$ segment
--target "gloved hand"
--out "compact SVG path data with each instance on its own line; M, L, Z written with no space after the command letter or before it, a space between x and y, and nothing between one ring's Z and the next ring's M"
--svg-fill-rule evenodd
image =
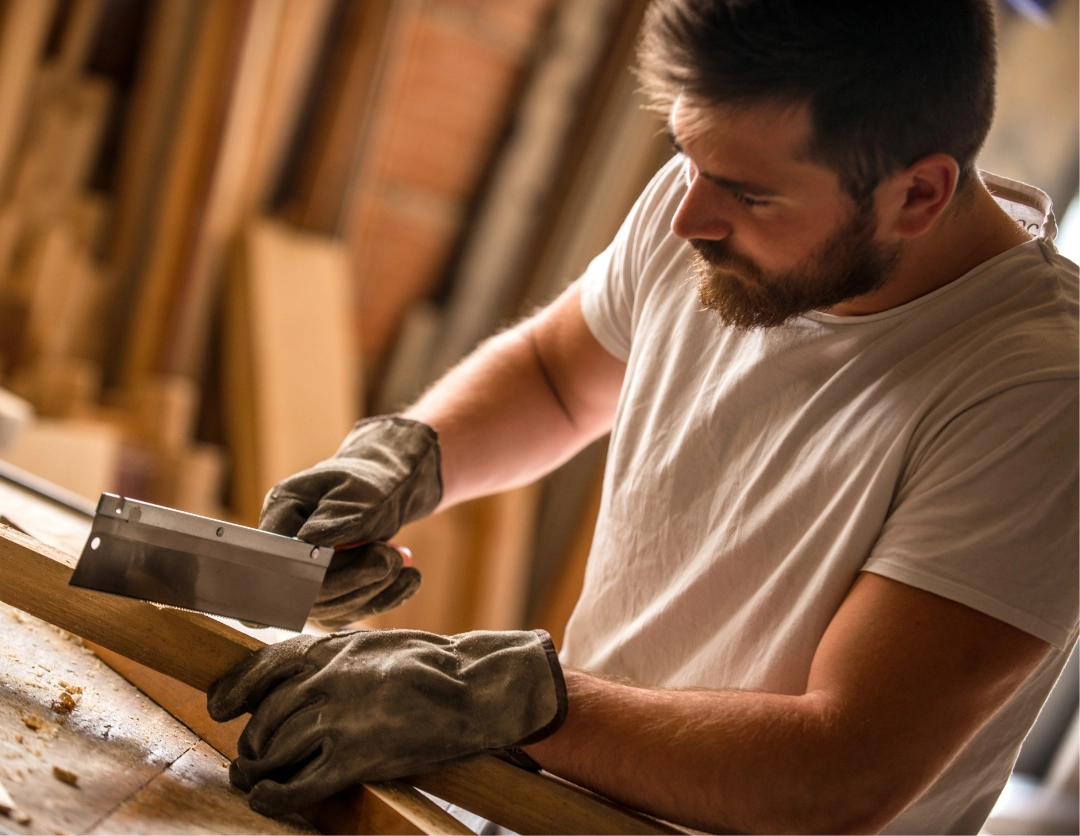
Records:
M396 607L412 596L420 586L421 574L418 569L406 565L401 549L384 543L374 542L336 552L333 556L309 616L310 621L329 631L339 630L356 621Z
M421 583L419 570L404 566L399 553L378 541L391 537L402 525L431 513L442 497L439 449L436 432L425 424L396 416L367 419L356 424L334 456L280 482L266 496L258 527L325 547L361 542L367 544L335 554L311 614L312 621L334 630L360 618L392 608L411 596Z
M211 718L223 722L250 710L253 715L238 742L238 757L230 767L230 781L250 794L250 807L268 816L300 809L358 782L387 780L427 771L483 753L535 742L555 733L566 717L567 701L562 672L549 636L544 631L475 632L447 637L409 629L342 633L319 638L304 634L263 648L212 685L206 698Z

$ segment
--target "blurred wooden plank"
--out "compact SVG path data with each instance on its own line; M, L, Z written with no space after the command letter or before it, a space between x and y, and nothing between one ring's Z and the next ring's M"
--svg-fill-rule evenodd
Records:
M228 94L227 116L219 147L208 163L212 176L206 201L199 213L190 261L178 276L174 286L173 313L167 320L159 368L169 373L200 379L206 350L212 306L217 294L226 248L240 230L250 211L250 160L258 144L260 120L267 95L276 43L284 11L284 0L251 0L250 12L244 24L235 79Z
M24 131L38 64L54 11L54 0L8 0L3 10L3 19L0 25L0 83L0 198L7 195L15 157Z
M333 454L360 414L355 344L351 319L351 276L346 249L340 242L292 229L278 222L259 220L248 226L232 276L228 317L227 413L235 467L235 510L250 524L256 524L264 495L276 482Z
M123 135L113 210L104 248L109 274L107 292L110 302L108 310L106 360L111 373L120 361L118 356L142 291L138 284L163 231L156 223L158 212L164 212L169 195L167 171L183 100L183 89L189 62L192 58L204 4L190 0L159 0L154 5L141 52ZM173 219L180 223L180 212L170 208Z
M580 597L584 582L585 573L601 502L605 461L602 456L599 466L595 468L587 500L583 508L570 546L555 574L555 581L537 609L535 617L531 619L530 626L543 628L551 635L555 648L561 648L567 624Z
M74 0L65 25L59 51L58 63L62 74L68 78L74 78L83 71L84 66L101 21L105 0Z
M318 99L312 132L298 176L298 194L290 214L304 229L329 234L340 234L345 204L354 178L382 67L388 59L387 33L402 7L400 0L369 0L363 3L351 3L343 7L342 31L335 40L335 49L324 90L317 91Z
M123 361L123 382L130 387L152 372L160 370L166 336L182 277L189 268L204 211L227 118L243 38L252 0L187 0L198 3L201 10L191 56L180 97L175 127L167 157L158 176L162 178L161 193L148 236L148 259L140 274Z
M323 46L334 0L285 0L272 63L254 148L249 164L246 206L249 212L265 207L279 179L288 147L293 138L318 54ZM365 9L374 4L367 2L359 5Z
M13 198L22 208L28 229L39 229L58 220L71 209L82 189L86 187L98 150L113 94L111 86L107 81L91 78L65 79L60 65L53 63L42 68L38 81L36 95L22 155L16 166L12 191Z

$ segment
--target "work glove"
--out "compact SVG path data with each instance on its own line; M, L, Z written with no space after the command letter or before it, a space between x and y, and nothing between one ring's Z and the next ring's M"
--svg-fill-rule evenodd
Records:
M335 553L309 618L327 629L337 629L366 616L392 608L415 593L421 581L419 570L405 565L399 552L379 542L393 536L404 524L432 513L442 497L439 449L436 432L425 424L396 416L367 419L356 424L334 456L283 480L267 494L260 518L259 528L322 546L352 546Z
M250 807L266 816L296 811L356 783L387 780L429 771L478 755L538 741L556 732L566 717L567 701L564 677L549 636L542 631L476 632L447 637L413 630L352 631L323 637L301 635L261 649L213 684L206 695L209 715L220 723L250 711L253 715L238 742L238 757L229 768L232 784L250 793Z

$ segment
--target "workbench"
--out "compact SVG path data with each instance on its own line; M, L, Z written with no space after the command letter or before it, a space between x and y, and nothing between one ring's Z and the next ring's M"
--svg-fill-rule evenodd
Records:
M0 641L0 650L7 655L0 684L0 779L10 793L10 803L0 791L0 829L13 832L294 833L472 833L431 799L432 795L519 833L686 833L681 829L621 806L549 774L526 771L489 755L399 780L355 785L293 817L269 820L250 811L243 795L229 786L226 770L247 716L220 725L208 718L204 692L215 679L265 644L282 639L281 631L240 629L222 619L70 586L68 582L89 531L93 505L0 463Z
M0 602L0 777L17 809L0 818L0 831L16 833L314 833L313 828L299 816L270 820L251 811L243 794L228 783L228 761L197 735L107 666L75 636ZM88 519L0 479L0 515L38 539L77 555L91 526Z

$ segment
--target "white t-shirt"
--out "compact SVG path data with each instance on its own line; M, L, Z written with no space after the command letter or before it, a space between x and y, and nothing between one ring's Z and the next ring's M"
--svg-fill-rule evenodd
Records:
M583 313L592 332L608 351L628 364L612 432L602 503L581 597L567 628L562 658L567 664L656 686L754 689L787 694L804 693L812 657L828 624L861 570L873 572L963 603L1044 639L1055 649L1019 692L990 720L936 782L888 827L887 832L977 832L1007 779L1016 753L1078 635L1077 463L1078 459L1077 267L1053 251L1049 201L1037 189L985 176L1004 207L1040 238L993 258L952 283L905 305L873 315L842 317L813 312L772 330L738 331L702 309L688 271L690 247L670 231L671 218L684 191L683 158L677 156L650 183L608 249L594 260L581 280Z

